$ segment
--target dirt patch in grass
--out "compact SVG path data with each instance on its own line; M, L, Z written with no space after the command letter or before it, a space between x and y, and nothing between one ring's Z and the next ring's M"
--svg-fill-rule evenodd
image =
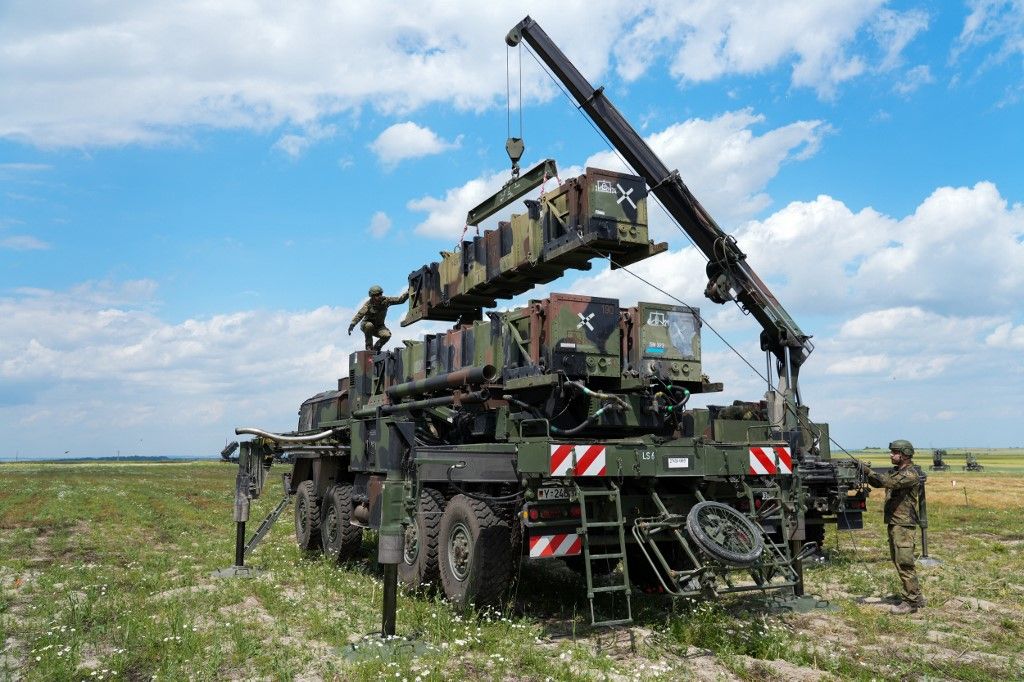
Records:
M300 634L297 636L284 636L276 638L273 642L267 642L272 645L275 642L282 645L292 647L301 651L312 654L318 659L329 658L340 658L341 654L338 648L331 645L325 642L311 639L304 637Z
M737 675L727 668L712 652L703 650L696 647L689 647L682 660L689 678L701 682L717 682L725 680L731 681L740 679Z
M48 526L36 528L38 533L33 540L26 563L31 566L43 567L53 563L54 559L50 543L50 539L53 533L53 528Z
M212 583L202 583L196 585L179 587L166 590L153 595L153 600L167 600L194 594L214 592L220 587L216 584Z
M784 660L764 660L743 656L737 657L738 663L744 666L754 679L784 682L818 682L822 680L833 680L833 676L827 672L812 668L797 665Z
M273 626L277 621L264 607L260 600L255 596L249 596L241 602L234 604L222 607L218 609L218 613L223 616L228 617L244 618L247 623L257 622L267 626Z
M1022 613L1018 610L1007 606L983 599L972 597L954 597L945 603L942 608L947 611L958 612L966 611L992 613L1019 617Z

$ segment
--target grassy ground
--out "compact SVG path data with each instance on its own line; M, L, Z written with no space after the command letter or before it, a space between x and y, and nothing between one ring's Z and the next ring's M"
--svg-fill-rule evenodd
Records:
M749 598L717 603L673 602L640 594L634 599L635 627L611 632L588 632L585 594L579 580L559 562L523 564L518 589L503 611L476 614L428 597L401 596L398 616L399 632L416 638L381 657L373 632L379 628L380 578L369 559L342 567L299 555L291 539L289 514L251 558L266 571L251 580L214 580L209 573L232 562L231 510L234 468L224 464L9 464L0 467L0 679L347 679L363 680L526 679L899 679L932 677L977 680L1024 677L1024 522L1020 514L1024 477L988 471L989 455L979 450L985 473L934 473L929 480L930 550L943 564L921 571L929 607L912 616L896 616L869 598L895 590L875 498L865 531L828 536L831 561L806 569L807 590L827 597L836 609L772 616ZM275 485L252 513L258 519L277 502Z
M981 448L950 448L943 460L950 468L949 473L964 473L965 453L970 452L977 456L978 461L984 468L984 473L1015 473L1024 474L1024 449L1018 448L1009 449ZM854 456L870 461L876 466L889 466L889 450L873 448L851 452ZM914 458L916 463L926 470L932 463L932 449L923 448L917 450ZM976 472L967 472L970 476Z

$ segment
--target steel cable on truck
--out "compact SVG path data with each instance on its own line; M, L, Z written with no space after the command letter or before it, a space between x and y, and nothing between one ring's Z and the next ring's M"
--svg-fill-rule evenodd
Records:
M556 87L626 169L632 167L594 122L575 101L562 84L527 44L524 48L545 74L549 77ZM767 384L769 391L773 390L770 375L770 362L769 360L768 377L762 374L702 316L698 314L702 323L758 376ZM606 255L595 249L588 247L600 256L606 258L615 268L624 270L637 279L675 301L692 309L697 309L613 260L610 253ZM711 261L697 245L693 239L667 210L656 195L651 195L662 212L669 221L707 262ZM828 440L845 454L848 459L856 460L851 454L829 434ZM797 414L798 420L805 426L816 432L805 418ZM744 315L748 314L736 300L735 302ZM727 267L728 263L723 261L723 265ZM521 49L524 43L520 43Z

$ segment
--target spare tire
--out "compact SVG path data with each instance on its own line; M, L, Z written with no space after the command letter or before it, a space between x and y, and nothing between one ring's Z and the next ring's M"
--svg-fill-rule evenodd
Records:
M691 509L686 518L686 528L693 541L710 557L727 564L738 566L746 566L758 561L764 550L763 531L745 515L732 507L718 502L705 501L697 504Z

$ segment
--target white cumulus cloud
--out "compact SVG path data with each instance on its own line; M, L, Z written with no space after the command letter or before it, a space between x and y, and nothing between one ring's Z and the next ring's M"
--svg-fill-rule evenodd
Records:
M147 280L127 282L89 282L64 290L22 289L0 299L0 315L6 326L0 338L0 422L18 430L22 443L36 443L36 452L22 446L22 454L53 455L58 445L79 454L113 454L114 449L132 450L141 438L160 454L216 453L237 425L254 425L275 430L294 429L299 402L317 392L331 388L348 370L348 354L362 344L362 339L344 334L353 310L324 306L312 310L240 311L168 323L157 315L156 284ZM396 329L396 339L409 338L414 332Z
M265 130L285 128L275 147L294 156L322 137L308 132L329 117L345 114L357 117L364 108L399 117L438 101L463 111L479 111L504 102L505 33L527 13L540 18L545 29L589 79L600 78L616 58L618 71L628 79L638 78L656 59L669 55L673 74L685 82L702 82L732 74L754 74L778 67L791 68L791 84L831 96L840 84L871 68L871 56L858 51L858 38L875 36L885 63L896 63L903 47L920 29L919 13L883 10L881 0L773 1L568 0L555 4L534 0L517 4L429 1L364 3L303 1L257 5L246 3L141 3L118 0L102 3L75 3L73 12L40 3L16 3L6 8L0 32L0 136L42 146L99 146L182 141L201 128ZM523 71L523 101L548 100L558 92L539 68ZM985 33L965 27L962 42L973 43Z
M437 154L447 150L457 148L461 142L461 136L454 141L445 141L430 129L409 121L392 125L382 132L369 146L384 167L393 167L402 161Z
M822 97L832 97L840 84L868 70L870 56L857 51L856 40L862 33L873 37L883 52L882 65L896 64L901 51L912 38L927 25L927 17L920 11L898 12L882 8L884 0L838 0L831 2L804 2L800 0L701 0L685 3L662 0L651 4L643 17L630 27L615 49L620 73L628 79L639 77L657 57L665 53L670 57L672 73L683 81L702 82L732 74L757 74L782 65L790 65L792 85L814 88Z
M1004 322L997 327L986 339L986 343L990 346L997 348L1020 349L1024 349L1024 324L1015 325L1011 322Z
M389 231L392 225L392 221L386 213L382 211L376 211L372 217L367 231L376 239L383 238Z
M670 168L678 168L683 178L712 214L725 226L748 217L770 205L770 199L763 189L786 162L805 158L815 153L829 127L820 121L799 121L759 133L756 129L766 122L764 117L746 109L725 113L712 119L694 119L671 125L644 138ZM443 197L427 196L408 202L409 210L428 214L415 230L421 235L456 239L464 228L466 212L498 190L508 179L508 171L501 171L484 175L447 190ZM582 165L562 168L559 173L563 180L579 173L587 166L617 170L627 170L618 156L611 152L601 152L590 156ZM649 211L652 238L662 240L680 234L665 221L663 214L652 206Z
M406 206L411 211L427 213L426 218L414 228L417 233L425 236L456 240L466 227L467 212L499 189L509 178L508 171L500 171L467 181L462 185L447 190L443 198L428 196L409 201Z

